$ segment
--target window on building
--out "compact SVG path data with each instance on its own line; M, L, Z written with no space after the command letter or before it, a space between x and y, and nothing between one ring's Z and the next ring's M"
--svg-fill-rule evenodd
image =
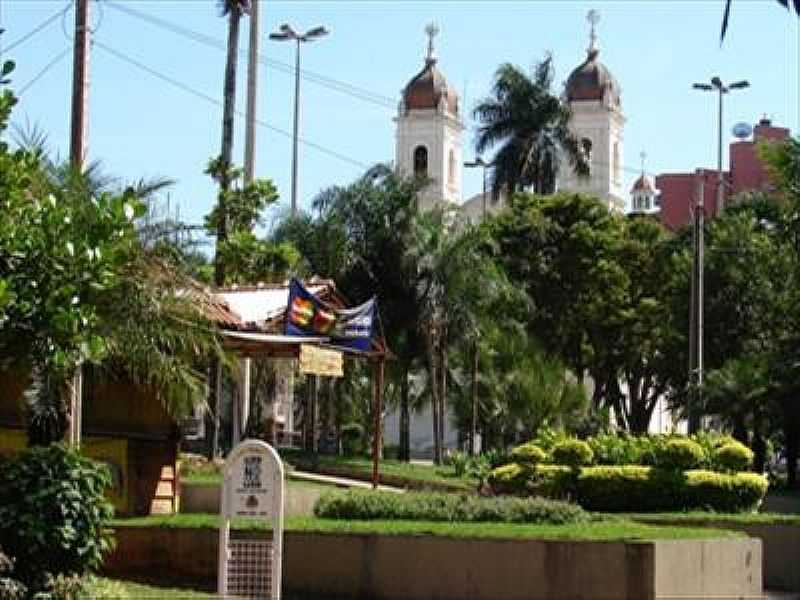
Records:
M580 150L583 156L589 167L589 170L591 174L592 151L592 141L588 138L582 138L580 142Z
M620 183L620 166L619 146L619 142L614 142L613 147L613 174L614 182L618 184Z
M418 146L414 151L414 175L420 177L427 177L428 173L428 152L426 146Z
M454 151L451 149L449 152L448 180L450 185L455 185L456 177L456 163Z

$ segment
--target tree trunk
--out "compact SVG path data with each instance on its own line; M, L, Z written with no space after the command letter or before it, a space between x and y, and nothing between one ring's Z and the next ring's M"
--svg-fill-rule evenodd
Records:
M431 394L431 398L433 434L433 460L435 464L440 464L441 458L441 449L439 445L439 413L438 390L437 351L436 342L429 333L426 340L427 350L427 365L429 380L429 386Z
M786 444L787 487L792 490L797 488L797 470L798 456L800 449L800 428L794 423L784 427L784 432Z
M440 351L440 370L441 384L439 396L440 407L439 412L439 445L441 454L440 459L444 458L445 448L445 426L447 419L447 384L448 362L446 336L446 330L442 336L439 349Z
M218 215L214 281L217 286L224 286L225 276L225 266L220 258L219 245L227 239L227 215L226 198L230 183L229 174L232 161L234 115L235 111L236 85L241 11L237 2L232 2L229 9L229 20L227 50L223 96L224 103L223 110L221 155L224 171L220 180L220 190L218 198Z
M403 461L410 462L410 435L409 384L409 372L408 365L404 364L401 370L401 394L400 421L399 458Z
M478 401L478 386L479 354L477 340L473 346L473 360L471 378L471 423L469 435L469 452L471 456L475 456L476 452L477 423Z

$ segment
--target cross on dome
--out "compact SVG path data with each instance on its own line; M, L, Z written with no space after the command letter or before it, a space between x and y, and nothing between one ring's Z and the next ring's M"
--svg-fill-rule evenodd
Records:
M641 163L641 167L642 175L646 174L645 173L645 162L647 155L645 151L641 151L640 153Z
M600 20L600 12L592 8L587 14L587 20L590 25L590 42L587 50L589 54L598 52L596 26Z
M436 60L434 45L434 39L436 35L440 32L439 28L434 22L430 22L425 28L425 32L428 37L428 46L427 53L426 62L435 62Z

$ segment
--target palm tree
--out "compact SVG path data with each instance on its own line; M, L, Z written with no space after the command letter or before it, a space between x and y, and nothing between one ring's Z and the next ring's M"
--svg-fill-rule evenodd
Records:
M233 131L236 91L236 79L239 49L240 23L241 15L249 11L250 4L249 0L219 0L219 6L221 15L228 18L228 30L227 53L223 93L224 97L221 152L222 174L220 178L220 190L218 200L220 217L217 224L217 246L227 238L227 216L225 208L225 202L230 182L228 173L232 165ZM224 262L217 257L215 264L215 284L219 286L223 285L225 277Z
M732 0L726 0L721 29L720 40L721 44L723 42L728 28ZM792 0L795 12L800 16L800 0ZM776 0L789 11L789 0Z
M510 63L502 64L496 72L492 94L480 102L474 110L474 117L480 121L476 143L476 152L480 154L499 145L493 159L492 188L496 195L502 187L511 192L532 186L534 192L542 194L552 193L555 189L556 177L565 156L571 167L581 176L589 175L589 168L577 141L569 129L570 111L568 106L551 92L554 73L551 57L548 53L544 60L535 65L530 76Z

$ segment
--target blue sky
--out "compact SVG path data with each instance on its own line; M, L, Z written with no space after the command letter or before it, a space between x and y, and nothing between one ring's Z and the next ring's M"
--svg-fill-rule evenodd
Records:
M628 185L635 179L641 150L647 151L647 172L681 171L716 164L716 106L712 96L690 90L691 83L718 74L726 81L748 78L752 87L726 97L725 136L736 121L756 122L765 112L776 123L800 131L799 21L771 0L735 0L728 37L721 48L718 39L723 0L554 2L540 1L511 2L447 1L411 2L267 1L263 18L264 35L286 21L303 30L324 23L332 35L303 47L302 64L307 70L370 92L380 99L372 103L305 79L301 80L301 136L347 160L301 145L299 191L303 206L322 188L351 181L368 165L394 158L394 109L402 87L422 66L425 44L424 25L433 20L441 27L436 46L441 69L471 107L489 91L494 71L502 61L529 67L549 50L554 54L558 92L570 71L584 59L588 38L587 11L594 7L602 13L598 31L602 60L621 83L623 109L627 118L624 143ZM104 3L94 3L96 44L91 59L89 158L102 160L104 170L125 180L162 176L177 180L170 193L172 207L179 203L182 217L198 223L214 201L215 189L203 171L208 158L219 153L221 108L120 60L105 48L111 48L210 97L221 99L224 52L147 23ZM52 149L64 156L68 152L71 58L69 53L24 93L13 119L18 125L35 124L47 133ZM227 23L218 16L215 0L116 0L123 5L225 42ZM72 43L66 36L73 22L72 10L7 55L19 63L12 86L19 90ZM291 132L293 79L286 69L261 66L258 118L285 132ZM289 201L291 137L260 126L258 130L257 175L274 179L284 207ZM1 0L3 49L68 4L63 0ZM262 53L268 60L293 63L293 45L263 39ZM480 174L465 172L465 197L480 191ZM237 119L235 156L241 163L244 137L243 120ZM246 63L240 60L238 106L244 110ZM467 119L465 159L470 158L475 123ZM241 50L246 49L248 26L244 19Z

